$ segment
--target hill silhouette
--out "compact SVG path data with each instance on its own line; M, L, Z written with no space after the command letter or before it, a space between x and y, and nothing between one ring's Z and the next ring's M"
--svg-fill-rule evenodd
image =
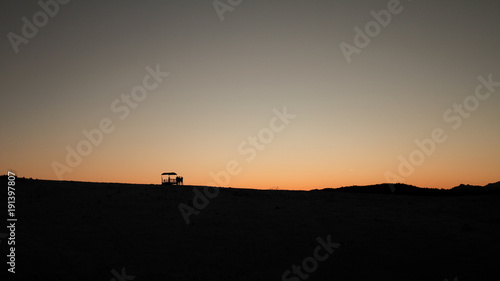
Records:
M389 193L411 195L467 195L492 194L500 194L500 181L483 186L467 185L462 184L458 186L448 189L426 188L416 187L416 186L399 183L393 184L387 184L389 183L363 186L351 186L336 188L327 188L322 190L332 190L344 192L366 193L375 194L385 194Z
M205 194L205 187L197 186L168 187L156 185L35 180L20 178L16 180L16 280L27 280L49 276L51 280L120 280L112 274L124 272L138 280L282 280L283 273L313 256L319 240L328 238L340 245L308 275L308 280L405 280L409 281L426 280L442 281L457 276L459 280L490 280L500 276L496 257L500 249L500 212L497 195L475 196L475 190L498 190L498 182L483 187L459 186L456 191L422 191L417 187L396 184L395 194L385 185L304 191L268 190L217 188L218 194L207 199L206 205L190 216L190 225L186 223L179 209L180 203L195 209L204 202L196 194ZM461 192L474 196L440 196ZM2 247L6 241L0 238Z

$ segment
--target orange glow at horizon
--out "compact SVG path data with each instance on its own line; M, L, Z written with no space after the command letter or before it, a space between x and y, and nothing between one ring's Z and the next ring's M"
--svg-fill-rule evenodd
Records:
M500 180L500 96L500 41L497 37L499 1L453 3L406 1L401 15L394 16L391 23L347 59L339 44L355 44L356 30L374 19L369 11L386 9L388 4L377 1L293 1L247 1L222 22L210 4L202 5L195 1L159 1L153 5L132 1L126 5L105 4L102 8L75 1L25 44L19 43L19 53L14 52L7 39L0 50L3 60L0 141L0 169L4 174L11 168L24 177L55 180L160 184L160 173L173 171L184 177L185 185L208 185L270 189L313 189L398 182L429 188L451 188L460 184L483 185ZM31 13L27 4L11 1L9 15L4 22L4 30L20 33L23 17Z

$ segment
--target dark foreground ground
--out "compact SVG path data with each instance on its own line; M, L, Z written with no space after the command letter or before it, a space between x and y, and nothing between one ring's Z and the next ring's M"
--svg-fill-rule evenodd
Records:
M304 272L302 277L292 274L285 276L290 280L408 280L438 281L449 280L497 280L500 276L500 211L498 195L439 196L415 196L391 194L363 194L328 190L301 192L267 190L221 189L218 196L209 200L209 204L196 215L190 216L191 224L187 225L179 209L179 204L193 205L194 187L167 188L155 185L136 185L46 181L17 179L16 188L16 269L15 280L151 280L282 280L283 273L295 265L302 266L304 259L311 273ZM323 261L313 262L314 253L319 244L317 238L325 240L329 237L340 246ZM2 238L2 257L6 260L6 243ZM324 256L325 250L321 249L320 254Z

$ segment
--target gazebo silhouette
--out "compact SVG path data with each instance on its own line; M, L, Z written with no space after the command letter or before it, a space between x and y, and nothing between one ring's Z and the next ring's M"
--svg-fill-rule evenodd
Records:
M173 172L166 172L161 174L161 181L162 185L183 185L183 177L181 177L177 176L177 173ZM173 177L174 176L176 177Z

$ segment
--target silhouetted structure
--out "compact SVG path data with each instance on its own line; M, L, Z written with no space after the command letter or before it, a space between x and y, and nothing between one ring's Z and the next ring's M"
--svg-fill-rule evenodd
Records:
M183 177L181 177L177 176L177 173L173 172L166 172L161 174L161 179L162 185L183 185ZM175 178L170 176L176 176Z

